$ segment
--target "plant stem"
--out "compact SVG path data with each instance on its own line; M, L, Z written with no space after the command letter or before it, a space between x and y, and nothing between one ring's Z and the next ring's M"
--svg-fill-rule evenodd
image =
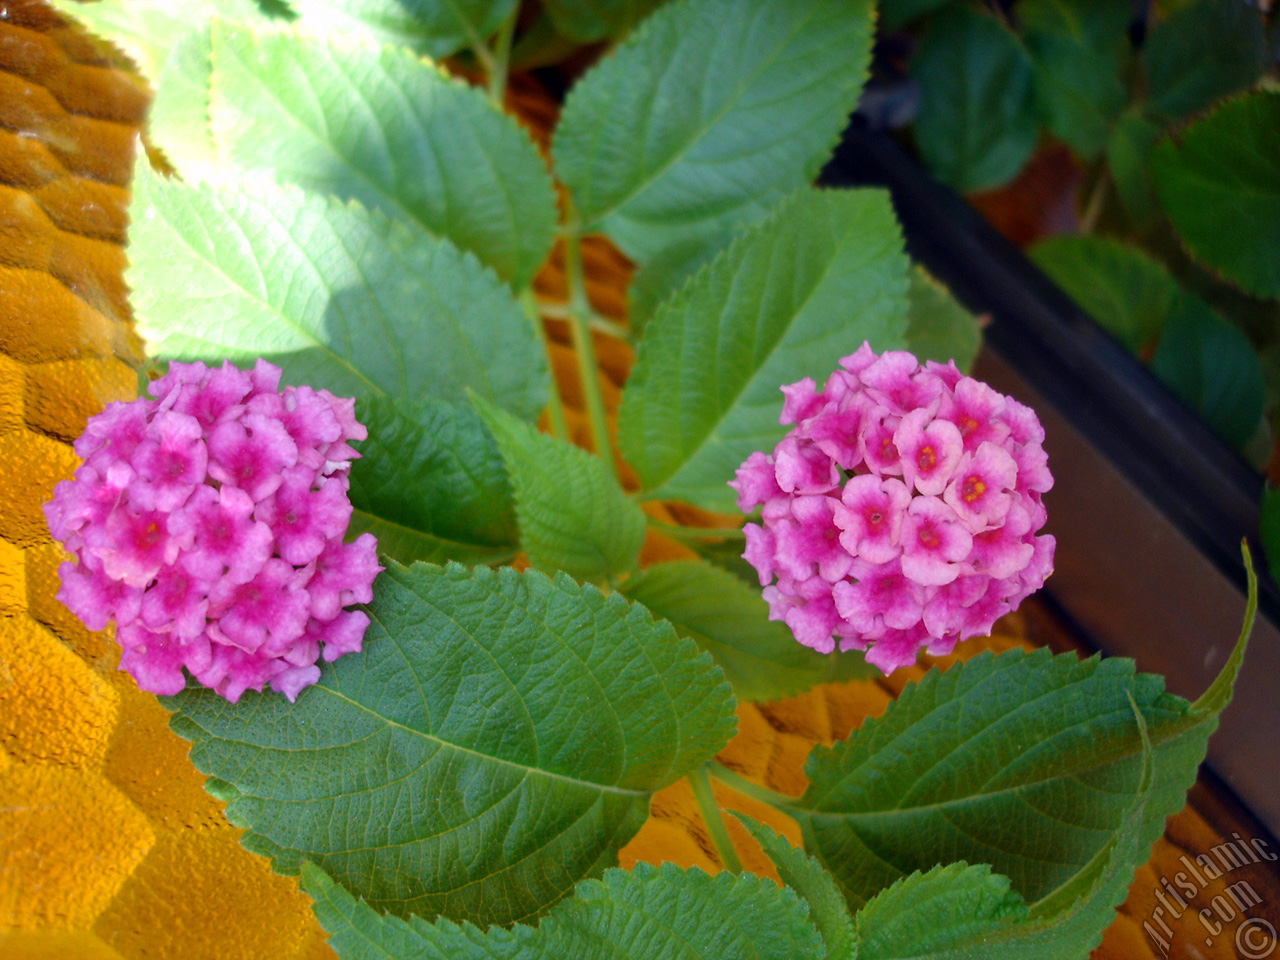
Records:
M604 463L609 474L616 479L616 473L602 395L599 385L597 364L589 326L590 306L586 294L581 252L581 239L574 217L571 221L573 228L565 232L565 263L569 289L568 318L572 334L586 409L597 454Z
M1091 234L1095 229L1102 210L1110 177L1107 167L1100 167L1095 181L1079 221L1080 229L1083 234Z
M777 809L784 809L794 804L798 798L777 792L756 783L725 767L716 761L711 761L702 768L726 785L745 795L761 801Z
M539 306L531 288L525 287L519 293L520 302L531 322L547 356L549 385L548 408L553 434L558 439L568 441L568 431L561 398L557 384L545 328L541 318Z
M625 326L593 312L589 314L588 321L590 328L619 340L630 341L630 330ZM566 307L557 306L548 304L540 307L544 316L554 319L567 321L571 315Z
M715 800L705 765L689 774L688 779L717 855L723 867L734 873L742 873L742 866L730 838L719 807Z
M715 528L682 526L674 524L670 524L648 517L647 523L656 530L677 539L724 538L744 539L745 535L741 527L721 527Z
M488 72L488 92L490 97L500 109L504 107L511 48L520 6L516 5L500 27L494 41L494 45L489 61L486 65Z

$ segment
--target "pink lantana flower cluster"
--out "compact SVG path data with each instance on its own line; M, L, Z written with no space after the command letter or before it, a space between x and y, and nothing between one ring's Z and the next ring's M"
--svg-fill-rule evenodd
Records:
M353 511L347 497L349 461L359 455L347 442L365 439L368 431L354 418L354 401L304 387L278 388L280 369L262 360L248 373L226 362L221 368L177 363L150 387L156 398L114 403L89 421L74 450L84 461L71 480L60 483L44 509L50 531L78 560L61 565L59 599L93 631L116 620L121 662L142 690L173 695L186 685L183 669L234 704L246 689L261 690L267 683L293 700L301 689L319 680L318 657L329 661L360 648L369 617L343 607L372 599L371 585L379 570L374 536L366 533L347 545L343 540Z
M820 392L810 378L785 386L781 423L794 425L771 454L752 453L732 481L742 511L762 507L762 523L745 525L746 558L757 570L772 619L786 622L800 642L823 652L859 649L884 673L914 663L921 648L934 655L948 654L959 640L989 633L994 622L1042 585L1052 568L1055 538L1037 534L1047 518L1040 497L1052 487L1040 422L1031 409L960 373L953 363L921 365L910 353L896 351L877 356L867 343L842 361Z

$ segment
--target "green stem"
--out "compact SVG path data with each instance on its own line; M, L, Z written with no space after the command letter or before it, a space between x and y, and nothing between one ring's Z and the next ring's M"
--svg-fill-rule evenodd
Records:
M488 94L500 109L504 107L511 48L520 6L516 5L500 27L494 41L494 45L489 61L486 65L488 70Z
M598 369L589 326L590 308L586 293L582 262L580 235L575 227L565 233L565 263L569 289L568 318L572 334L586 409L597 454L604 463L610 475L616 479L616 475L603 400L598 380Z
M1089 185L1087 198L1082 210L1079 220L1080 231L1085 234L1091 234L1095 229L1102 210L1110 178L1105 161L1099 160L1086 175L1085 183Z
M724 868L734 873L742 873L742 866L730 838L720 809L714 798L706 766L688 774L688 779L717 855Z
M593 312L589 314L588 321L590 328L619 340L630 341L630 330L625 326ZM568 308L552 305L542 305L542 311L543 315L550 318L565 321L569 321L570 315Z
M542 321L538 304L532 290L526 287L519 292L520 302L542 344L548 360L548 372L549 388L548 409L553 433L556 438L567 441L569 436L561 397L557 385L545 327Z
M744 539L745 535L742 527L720 527L716 528L683 526L674 524L670 524L648 517L647 523L656 530L677 539L727 538Z
M754 782L727 768L716 761L712 761L704 767L715 778L736 791L765 803L777 809L785 809L795 804L797 798L771 790Z

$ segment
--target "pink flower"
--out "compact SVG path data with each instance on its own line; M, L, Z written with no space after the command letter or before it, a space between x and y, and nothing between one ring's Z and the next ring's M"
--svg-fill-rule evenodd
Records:
M278 389L280 370L262 360L248 373L227 364L211 371L202 364L172 364L169 373L151 384L156 398L113 404L89 422L75 449L85 460L72 479L59 484L44 511L51 531L78 560L62 565L60 599L93 630L116 620L121 669L129 671L143 690L175 694L187 684L185 672L234 703L245 691L270 685L291 699L321 676L317 662L359 650L369 617L343 607L372 600L372 583L379 571L374 538L368 534L343 544L352 509L347 498L349 461L358 455L347 442L364 439L368 432L355 420L353 402L305 387Z
M827 496L797 496L790 503L792 520L779 520L774 526L777 562L779 566L795 579L805 579L816 573L831 583L842 579L848 572L853 559L839 541L841 531L833 519L834 510L841 506L839 501Z
M859 557L871 563L886 563L901 554L901 526L906 509L911 500L911 492L903 482L894 478L882 479L872 474L861 474L851 478L843 489L841 505L834 510L834 522L842 531L841 544L851 557Z
M968 556L972 546L972 537L953 510L936 497L922 496L914 499L908 509L902 530L903 550L902 565L905 574L914 582L928 586L938 586L952 582L961 573L960 562Z
M878 356L866 343L841 361L820 393L810 378L786 387L782 424L795 424L771 454L752 453L732 483L743 511L760 508L760 522L746 525L745 559L757 570L772 619L786 621L799 642L824 652L858 649L885 672L912 663L922 648L936 655L948 653L960 640L989 632L993 623L1041 586L1052 568L1054 538L1038 534L1046 515L1040 496L1052 486L1039 420L1029 408L960 373L953 363L922 365L901 350Z
M1012 492L1017 485L1019 470L1015 460L1005 449L989 441L983 441L974 452L964 454L943 494L943 499L960 518L971 532L976 533L1002 525L1013 501Z
M940 496L964 453L960 431L949 421L932 419L927 409L915 409L903 417L894 433L894 446L899 454L904 481L925 496Z

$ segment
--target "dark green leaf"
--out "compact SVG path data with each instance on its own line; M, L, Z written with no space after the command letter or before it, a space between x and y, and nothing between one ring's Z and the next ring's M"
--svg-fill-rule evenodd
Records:
M1163 828L1164 818L1181 807L1235 678L1253 616L1252 599L1240 639L1222 674L1195 705L1163 692L1162 678L1135 673L1132 660L1052 656L1048 650L982 655L942 673L932 669L919 684L909 685L881 717L867 721L849 739L831 748L815 748L806 769L811 786L787 811L799 821L808 850L834 874L850 904L858 909L888 884L941 862L990 863L1027 902L1043 901L1045 912L1062 911L1096 884L1135 805L1143 806L1140 824L1125 826L1133 838L1132 859L1116 868L1122 877L1118 893ZM1108 906L1080 921L1095 941L1111 912Z
M1170 15L1152 29L1146 40L1142 55L1146 73L1149 109L1156 114L1175 121L1208 107L1214 100L1247 87L1261 74L1265 61L1265 39L1261 15L1256 8L1240 0L1197 0Z
M307 858L380 910L502 924L534 917L569 894L577 881L600 874L647 818L651 794L702 763L726 743L734 727L733 701L720 670L641 607L559 576L553 581L539 573L417 564L407 569L393 563L377 580L363 651L325 666L321 679L291 703L279 695L249 693L234 707L208 689L190 689L172 699L174 731L193 742L190 755L197 768L219 781L230 821L246 829L245 846L273 859L276 870L295 874Z
M478 399L477 408L497 440L514 488L521 544L532 566L550 572L560 569L579 579L594 580L634 570L647 526L644 514L610 474L600 458L534 428Z
M1032 93L1032 66L1017 38L991 15L969 7L961 6L948 9L933 18L912 59L911 74L921 87L920 107L914 122L915 140L926 163L938 178L959 191L974 191L997 187L1013 178L1027 161L1036 143L1038 120Z
M579 42L590 42L608 38L620 38L667 0L543 0L543 6L559 32Z
M882 0L879 6L883 26L887 30L896 30L919 17L955 2L955 0Z
M668 300L649 324L619 414L620 447L653 498L682 499L719 512L733 512L736 500L728 482L751 451L772 449L786 430L777 423L781 405L779 386L810 376L824 381L840 357L852 353L867 339L877 351L904 346L908 263L888 196L876 190L821 191L803 190L784 200L769 219L752 227Z
M798 643L786 625L768 620L768 610L758 587L752 588L728 572L703 561L678 561L653 565L628 579L619 589L627 598L641 603L656 616L670 621L680 635L690 637L722 666L739 700L764 701L795 695L822 683L869 677L873 672L859 652L821 654Z
M1270 91L1248 95L1222 105L1211 116L1185 130L1180 145L1170 140L1158 144L1153 157L1153 171L1161 204L1189 250L1199 260L1255 296L1280 297L1280 92Z
M1129 49L1126 31L1134 12L1129 5L1111 0L1022 0L1016 8L1034 68L1036 99L1049 129L1086 160L1096 159L1104 147L1110 129L1129 99L1122 75Z
M1159 333L1182 295L1177 283L1162 265L1138 250L1114 239L1080 235L1062 235L1038 242L1029 252L1033 261L1087 313L1114 336L1136 352L1149 344Z
M328 33L337 36L369 36L381 43L406 46L432 57L446 57L464 48L476 48L483 45L515 7L517 0L287 0L299 17L300 23L310 33Z
M1010 889L1008 878L992 873L988 866L956 863L904 877L871 899L857 914L858 960L899 960L903 958L937 958L962 955L954 949L958 946L971 948L985 936L1005 930L1013 922L1026 919L1029 911L1019 895Z
M817 862L769 827L735 811L734 816L741 822L775 865L784 884L797 892L809 905L810 918L818 930L826 947L825 960L852 960L859 955L852 922L847 906L832 878Z
M481 562L512 559L517 551L518 535L512 493L497 446L471 406L432 400L416 402L384 397L358 402L357 417L368 429L370 437L359 445L361 458L352 465L350 498L354 509L349 536L368 531L377 535L379 552L406 564L415 560Z
M391 216L410 220L472 252L517 287L527 283L549 252L556 213L552 185L544 163L530 137L476 88L453 79L405 49L335 39L314 39L286 30L252 31L215 23L211 114L218 146L233 165L386 211Z
M932 360L943 363L952 359L963 372L968 370L980 346L981 334L976 318L954 299L949 290L919 265L912 270L908 296L908 313L907 348L920 360Z
M127 277L138 327L154 354L169 359L247 362L262 356L283 367L288 381L327 388L339 396L390 396L460 400L469 388L530 419L543 405L547 381L545 354L524 314L500 280L471 256L413 225L389 222L383 215L259 181L215 188L171 182L150 171L143 157L135 174Z
M1266 401L1266 389L1261 365L1256 353L1245 334L1221 318L1195 296L1187 294L1180 297L1165 327L1152 360L1152 369L1226 441L1240 448L1247 444L1259 428Z
M1123 115L1113 128L1106 147L1106 158L1110 176L1125 212L1134 225L1140 228L1148 227L1159 213L1159 206L1155 193L1151 173L1151 159L1153 150L1161 135L1161 128L1136 111Z
M1268 483L1264 487L1261 503L1260 532L1262 543L1270 574L1275 584L1280 585L1280 490Z
M656 868L640 862L633 871L607 870L602 879L579 883L575 896L560 903L535 927L483 930L442 920L432 923L381 916L311 865L304 867L303 887L316 901L316 914L342 960L578 960L722 960L738 958L757 960L818 960L824 956L822 941L806 917L805 905L795 894L759 877L724 872L712 877L696 869L684 871L669 863Z
M738 224L757 220L780 196L811 181L829 154L856 103L869 63L873 13L869 0L774 0L768 3L745 3L738 0L683 0L657 10L615 51L580 80L567 99L552 146L557 172L571 194L584 228L604 230L633 260L643 261L670 245L721 236Z

